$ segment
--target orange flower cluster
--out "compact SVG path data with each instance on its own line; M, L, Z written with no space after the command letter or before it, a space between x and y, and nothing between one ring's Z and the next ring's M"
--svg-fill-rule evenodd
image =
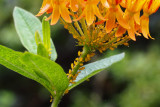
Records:
M46 12L47 13L51 13L51 15L46 19L49 20L51 19L51 25L52 25L56 24L60 17L65 21L65 22L70 23L77 21L85 20L88 29L91 25L95 25L95 26L100 24L104 26L106 34L111 32L116 28L117 30L115 34L116 37L120 37L127 32L129 36L132 40L136 40L135 35L141 35L141 32L145 38L151 37L149 31L149 16L157 11L160 6L160 0L43 0L43 3L40 12L36 16L40 16ZM141 15L140 12L144 14Z

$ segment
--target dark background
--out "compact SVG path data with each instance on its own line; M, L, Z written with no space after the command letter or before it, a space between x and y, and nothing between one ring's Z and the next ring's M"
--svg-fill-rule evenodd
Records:
M121 46L117 49L113 51L108 51L102 54L97 54L93 60L97 60L101 58L122 52L126 52L126 56L124 60L120 62L115 64L99 74L91 78L90 81L87 81L75 88L70 91L69 94L65 95L60 104L59 107L123 107L160 107L160 43L160 9L157 13L150 16L150 32L152 36L156 40L148 40L143 37L137 37L137 42L129 41L129 47ZM49 102L50 98L50 95L46 89L45 89L39 84L32 80L26 78L0 65L0 107L49 107L51 103ZM15 50L24 52L25 50L21 44L15 29L12 15L13 9L16 5L34 14L37 14L41 5L42 0L0 0L0 44L6 46ZM63 28L63 26L59 24L52 26L52 37L56 47L58 53L58 57L57 61L64 69L67 72L71 64L77 56L78 51L82 47L76 47L76 42L68 32L68 31Z

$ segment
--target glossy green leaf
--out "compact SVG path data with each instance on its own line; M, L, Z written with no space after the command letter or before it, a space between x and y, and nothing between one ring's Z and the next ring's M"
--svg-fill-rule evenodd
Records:
M50 86L49 82L38 76L31 68L27 67L22 63L21 63L20 59L23 55L23 53L19 52L17 52L6 47L0 45L0 64L1 64L6 67L26 77L34 80L38 82L48 89L51 93L52 91L52 90Z
M73 88L81 83L87 79L93 76L102 71L113 64L123 59L125 55L124 53L120 53L122 54L115 55L108 58L102 59L98 61L84 65L85 69L80 72L75 81L75 84L70 84L69 88L68 88L69 90Z
M50 82L52 89L53 89L58 92L64 91L68 86L69 82L69 81L66 74L61 66L55 62L52 61L41 56L32 54L30 53L25 53L25 54L22 58L22 60L28 67L34 69L32 70L36 71L36 73L45 79L46 79Z
M35 32L38 31L40 36L41 36L41 37L43 41L42 25L38 18L36 17L32 14L28 12L27 11L17 7L15 7L14 10L13 15L16 29L20 39L23 45L28 51L32 53L37 54L37 47L35 39ZM51 59L55 61L57 57L57 54L53 43L51 40Z

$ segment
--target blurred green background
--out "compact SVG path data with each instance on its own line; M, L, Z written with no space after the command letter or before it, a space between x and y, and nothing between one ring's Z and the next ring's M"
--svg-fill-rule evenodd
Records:
M113 51L108 51L102 55L97 54L93 61L98 59L118 53L125 52L126 56L124 60L112 66L108 69L93 77L88 81L85 82L69 92L69 94L65 95L60 104L60 107L124 107L160 107L160 9L158 12L150 17L150 31L152 36L156 40L148 40L143 37L138 37L136 42L131 41L129 47L122 46L117 49ZM42 86L37 83L18 74L0 65L0 107L50 107L50 94ZM13 8L16 6L23 8L33 13L33 14L37 14L41 5L42 0L0 0L0 44L6 46L15 50L24 52L25 51L24 47L20 43L19 39L14 27L13 17L12 16ZM70 67L70 63L76 58L78 50L82 47L76 47L76 42L68 32L64 29L62 25L58 24L56 26L52 26L52 37L56 47L58 53L58 57L57 62L62 65L66 72Z

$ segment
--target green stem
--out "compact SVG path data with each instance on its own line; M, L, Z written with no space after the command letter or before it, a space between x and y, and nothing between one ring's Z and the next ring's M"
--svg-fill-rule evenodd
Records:
M81 36L84 36L84 34L82 30L77 21L76 20L75 25L79 32Z
M113 45L115 47L119 45L123 45L121 44L128 42L126 41L130 40L130 38L126 38L122 40Z
M90 41L89 40L88 34L87 31L87 26L84 18L83 18L80 20L82 28L84 32L84 34L86 38L86 42Z
M53 101L51 107L58 107L58 105L61 99L63 94L61 92L60 94L56 94L56 96L55 96Z
M84 18L83 18L78 22L80 22L85 36L86 38L86 44L89 40L89 37L87 31L87 25ZM82 13L82 9L80 7L79 12Z
M64 21L62 21L64 20L60 18L61 23L65 26L67 25L69 27L65 28L68 29L68 30L71 34L76 36L78 41L83 41L81 38L80 34L78 32L75 28L71 23L67 23ZM82 32L81 31L81 33L82 33Z
M88 53L89 55L90 51L89 47L85 45L83 48L83 50L81 56L78 58L82 58L83 60L84 61ZM77 65L75 65L72 71L72 75L74 76L78 71L81 66L79 65L82 63L84 63L78 60ZM73 78L71 77L68 79L71 80Z
M81 36L84 36L84 34L78 22L79 21L75 21L74 25L75 25L75 26L79 32ZM75 20L77 18L75 17L74 16L75 16L74 12L70 12L73 14L73 19Z

